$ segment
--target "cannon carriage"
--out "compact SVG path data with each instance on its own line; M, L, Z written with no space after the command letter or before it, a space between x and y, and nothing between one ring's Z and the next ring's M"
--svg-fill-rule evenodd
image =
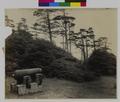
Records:
M31 69L27 69L17 70L13 73L13 77L16 81L16 83L11 83L11 92L17 93L18 95L22 95L32 93L38 92L42 90L42 82L43 78L42 69L40 68L33 68Z

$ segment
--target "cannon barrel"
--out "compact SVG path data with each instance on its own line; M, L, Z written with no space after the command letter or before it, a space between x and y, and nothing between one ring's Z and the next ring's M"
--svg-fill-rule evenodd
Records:
M28 75L33 75L37 73L41 73L42 71L42 69L40 68L31 68L33 69L28 69L16 70L14 73L14 77L15 79Z

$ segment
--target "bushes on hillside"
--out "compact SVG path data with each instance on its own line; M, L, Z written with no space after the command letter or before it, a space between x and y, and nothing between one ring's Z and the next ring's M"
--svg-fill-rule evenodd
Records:
M96 73L101 73L105 72L103 69L113 67L115 67L115 64L113 55L111 54L105 53L107 52L96 51L91 55L87 63L81 64L81 61L75 58L69 53L58 47L48 41L41 39L33 39L31 33L21 31L14 34L13 34L6 39L6 73L12 72L17 69L33 68L38 67L42 68L45 75L45 76L53 78L54 77L59 78L76 81L78 82L94 80L95 79L97 75ZM105 62L108 58L109 60L106 66L104 62L103 64L103 60ZM109 55L111 56L113 57L109 57ZM105 67L108 66L109 64L109 67ZM102 57L101 55L102 53ZM102 68L102 72L101 71Z
M84 66L81 66L81 65L80 61L76 60L74 60L76 59L72 57L70 58L71 57L67 58L65 57L54 61L47 67L45 72L46 72L47 77L57 77L57 78L70 80L80 82L92 80L96 79L95 78L94 74L95 76L95 74L90 71L86 71L84 68Z
M32 35L30 33L23 31L14 33L13 31L12 35L11 35L6 39L6 43L4 44L6 44L5 49L5 56L6 74L7 75L11 73L16 69L20 67L19 66L18 62L23 59L22 55L23 57L27 51L25 50L28 48L28 44L31 43L32 39Z
M62 76L58 74L61 73L61 70L63 71L66 71L66 67L71 66L68 64L65 66L64 67L63 64L65 60L66 63L70 62L72 66L72 63L76 63L79 62L76 58L72 57L72 55L71 54L66 52L60 48L56 46L48 41L46 41L42 39L38 39L34 40L30 34L30 33L25 32L21 31L23 32L18 32L14 34L13 34L6 39L6 72L13 71L17 69L32 68L36 67L40 67L43 68L43 71L46 75L50 73L54 73L55 72L57 77L61 77ZM59 66L59 67L63 66L63 68L58 70L58 69L54 67L54 69L50 70L49 69L53 66ZM14 67L12 64L11 67L10 69L9 66L10 64L9 63L13 64L14 62ZM57 63L58 60L61 61L61 64ZM14 60L14 61L12 60L13 58ZM70 59L71 61L71 62L69 61ZM68 70L67 73L69 72ZM16 63L16 67L15 65Z
M87 64L87 68L92 71L96 73L96 74L105 75L116 75L116 56L114 54L110 53L107 51L103 49L97 49L99 50L95 50L92 54L88 60Z

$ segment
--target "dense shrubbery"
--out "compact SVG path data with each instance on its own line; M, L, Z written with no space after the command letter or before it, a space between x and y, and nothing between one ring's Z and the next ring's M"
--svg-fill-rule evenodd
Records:
M82 81L83 80L82 75L83 74L81 69L76 67L77 63L78 64L80 63L76 61L66 60L66 57L64 57L53 61L48 67L46 71L48 77L54 77L66 79L71 80L78 81ZM68 59L75 59L71 57L71 58Z
M22 31L22 32L17 33L13 34L6 39L6 71L7 73L12 72L17 69L31 68L38 67L42 67L43 69L44 74L49 77L54 77L70 79L70 78L74 77L74 79L77 78L77 73L80 73L81 70L76 67L78 63L79 64L81 63L69 53L66 52L60 48L55 46L55 45L49 42L42 39L38 39L34 40L30 34ZM74 75L72 74L70 73L74 73ZM74 71L75 70L77 71ZM78 76L79 78L79 75Z
M6 73L8 74L12 72L17 68L19 68L19 66L18 62L23 59L23 57L27 51L25 50L28 49L28 44L33 43L31 42L32 40L32 35L26 32L22 31L17 33L11 33L13 34L9 36L6 40L6 48L5 46L6 50L5 49L6 53L6 57L5 55L6 61Z
M34 40L30 34L26 32L23 31L18 33L13 34L6 39L6 75L7 75L17 69L31 68L40 67L43 69L43 73L44 73L46 77L51 77L51 78L55 77L64 79L71 80L79 82L83 81L87 81L95 79L98 74L99 73L103 73L105 74L111 71L107 69L113 69L116 67L116 63L115 60L116 60L115 56L111 54L104 51L99 50L94 52L93 53L88 60L88 61L83 64L77 59L73 57L70 53L66 52L60 48L49 42L42 39L38 39Z
M98 75L116 75L116 56L113 54L108 52L107 50L103 49L97 49L99 50L95 50L92 54L88 60L87 64L87 68L92 71L96 73Z

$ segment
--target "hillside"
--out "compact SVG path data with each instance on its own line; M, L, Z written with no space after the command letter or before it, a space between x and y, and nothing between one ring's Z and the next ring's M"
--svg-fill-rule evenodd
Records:
M79 82L83 82L85 80L84 77L90 78L88 79L91 80L95 78L94 73L90 71L89 72L81 65L81 61L72 56L71 54L58 47L52 43L43 39L33 39L31 35L29 33L25 32L20 32L13 34L6 39L6 76L10 75L10 77L12 72L17 69L32 68L39 67L43 69L43 75L44 73L45 77L56 78L71 80Z
M33 39L31 34L27 32L23 31L22 32L18 32L14 33L6 39L6 76L11 76L11 75L14 71L15 70L19 69L32 68L42 68L44 76L50 78L56 78L70 80L78 82L90 81L95 79L99 77L97 76L104 75L115 75L116 69L116 57L112 54L102 49L95 50L89 58L83 63L81 63L81 61L72 56L73 55L58 47L55 44L51 43L50 42L43 39Z

